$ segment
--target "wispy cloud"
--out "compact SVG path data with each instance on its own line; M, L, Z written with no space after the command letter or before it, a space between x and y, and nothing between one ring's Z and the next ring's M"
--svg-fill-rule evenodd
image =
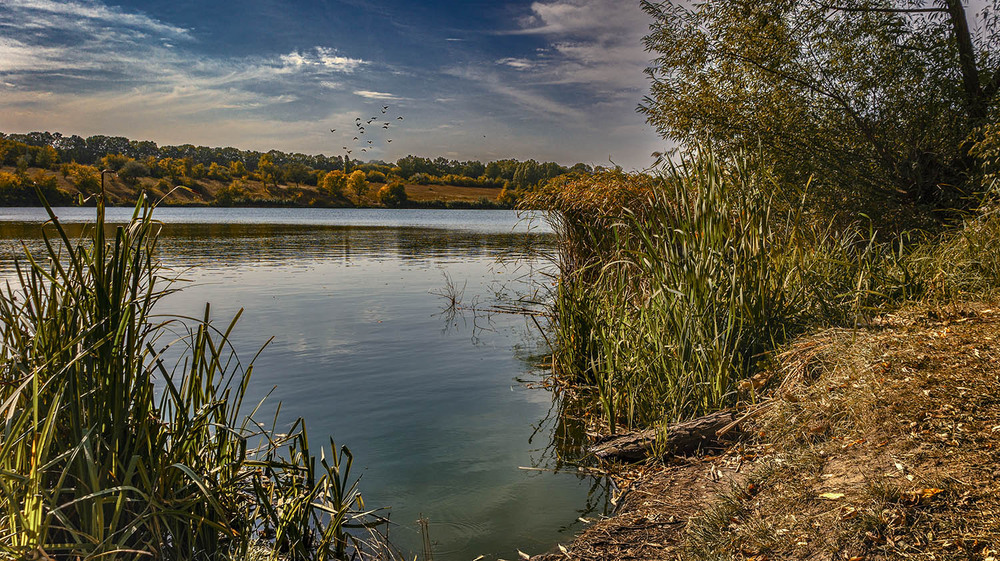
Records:
M5 9L17 13L20 27L30 29L41 29L65 26L69 21L78 27L92 29L98 26L108 28L140 30L177 39L190 39L189 30L157 20L140 13L126 11L120 8L90 1L18 0L6 0L2 3Z
M537 63L524 58L508 57L497 60L496 63L501 65L505 65L518 70L525 70L533 68L537 66Z
M246 56L237 58L215 57L199 54L190 30L142 14L92 1L0 0L0 78L11 90L49 94L45 101L52 107L71 104L90 94L95 107L124 93L137 101L132 107L150 102L154 97L173 105L177 114L193 114L214 109L226 111L259 111L302 100L301 93L343 91L341 79L369 62L323 45L284 54ZM5 104L39 104L37 99L5 100Z
M397 96L389 93L365 90L356 90L352 93L367 99L378 100L386 100L395 101L401 99Z
M296 51L279 57L286 66L297 68L308 67L322 67L333 71L351 73L359 67L368 63L364 60L340 55L336 50L327 47L317 46L311 50L303 52Z
M496 61L519 70L534 70L533 81L560 84L579 84L605 91L646 87L643 71L648 64L648 57L641 40L648 29L648 18L636 4L626 5L620 0L554 0L531 3L530 13L520 19L520 28L501 32L507 34L538 35L549 41L549 47L537 49L534 58L509 58Z

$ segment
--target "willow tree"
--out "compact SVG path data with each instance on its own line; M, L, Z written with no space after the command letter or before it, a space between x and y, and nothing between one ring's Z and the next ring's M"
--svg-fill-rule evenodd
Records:
M811 177L823 184L834 205L848 205L857 200L902 202L936 210L965 206L974 183L975 164L968 154L977 130L996 118L1000 79L999 0L990 0L993 7L972 15L960 0L721 0L646 2L641 3L653 21L644 44L656 57L647 72L652 80L651 93L639 108L663 136L683 143L708 142L721 154L747 148L760 149L783 178L801 184Z

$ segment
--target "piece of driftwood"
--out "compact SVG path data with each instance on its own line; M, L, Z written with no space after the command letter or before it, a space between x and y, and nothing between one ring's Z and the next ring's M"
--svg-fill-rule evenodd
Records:
M661 432L655 428L607 437L599 441L590 447L589 451L601 459L616 459L628 461L638 461L647 457L659 438L663 449L667 454L680 455L691 452L702 446L716 442L720 438L716 433L722 429L733 424L737 417L735 411L720 411L708 415L670 425ZM731 435L735 430L726 431Z

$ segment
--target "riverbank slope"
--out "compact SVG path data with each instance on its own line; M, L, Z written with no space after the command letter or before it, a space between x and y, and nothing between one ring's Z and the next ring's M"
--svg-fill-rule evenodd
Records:
M1000 397L1000 309L995 304L977 304L934 309L922 308L886 315L865 330L832 329L796 340L778 356L753 416L744 422L742 439L725 450L705 451L697 458L674 458L623 471L620 507L615 516L598 522L558 551L535 559L740 559L762 561L769 559L997 559L1000 555Z

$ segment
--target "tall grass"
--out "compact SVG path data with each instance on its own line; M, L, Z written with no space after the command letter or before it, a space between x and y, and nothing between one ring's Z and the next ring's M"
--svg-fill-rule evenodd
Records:
M791 336L817 324L856 324L882 309L924 294L926 289L920 266L911 259L907 237L881 242L873 229L861 227L839 232L805 215L807 191L788 197L760 166L747 159L725 165L705 150L656 176L608 172L556 182L539 192L527 204L550 210L554 229L561 235L560 280L555 298L555 373L591 389L610 430L686 419L732 405L742 398L752 398L753 385L741 392L740 382L752 374L766 353Z
M151 206L141 199L128 224L111 230L105 223L103 200L99 200L95 226L88 238L73 242L49 207L43 255L27 253L16 264L17 279L0 293L0 321L3 345L0 357L0 557L18 559L70 558L93 559L237 559L263 555L272 559L336 559L387 552L384 547L364 548L357 528L374 528L380 520L366 512L351 472L352 460L349 450L331 445L317 456L300 418L285 435L263 426L245 413L244 400L254 364L240 362L228 340L238 317L220 326L213 322L207 305L202 319L157 316L155 306L174 289L164 280L156 258L157 226Z

